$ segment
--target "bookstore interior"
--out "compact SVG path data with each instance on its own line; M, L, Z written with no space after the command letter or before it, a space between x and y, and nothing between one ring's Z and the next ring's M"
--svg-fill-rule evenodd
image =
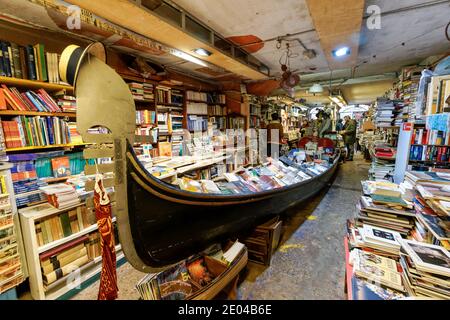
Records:
M450 52L450 1L288 0L215 0L0 0L0 300L421 300L450 299Z

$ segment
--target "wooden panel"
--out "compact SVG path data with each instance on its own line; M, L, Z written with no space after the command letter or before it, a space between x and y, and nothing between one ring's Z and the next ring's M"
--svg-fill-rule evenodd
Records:
M114 170L114 163L109 163L107 164L98 164L97 166L95 165L86 165L85 168L85 174L88 175L92 175L97 173L97 169L99 173L104 173L113 172Z
M349 67L356 65L358 54L360 33L364 10L364 0L307 0L308 7L320 40L321 46L332 69L337 69ZM332 51L345 45L351 49L351 55L337 59L332 56Z
M129 1L117 0L98 0L94 1L78 0L69 0L68 2L79 6L111 22L142 35L178 49L230 71L254 80L266 79L265 75L224 54L214 47L199 40L187 34L180 29L163 20L156 15L147 10L141 8ZM208 57L202 57L192 53L195 48L204 48L213 54Z
M83 150L83 155L85 159L105 158L113 158L114 156L114 149L112 148L88 148Z

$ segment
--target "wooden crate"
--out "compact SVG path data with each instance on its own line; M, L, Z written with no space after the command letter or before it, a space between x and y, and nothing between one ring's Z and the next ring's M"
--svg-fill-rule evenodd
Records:
M247 247L248 251L249 260L258 263L268 266L270 265L272 255L275 250L278 246L280 240L281 234L282 221L277 216L269 221L257 227L250 236L243 240L243 241Z

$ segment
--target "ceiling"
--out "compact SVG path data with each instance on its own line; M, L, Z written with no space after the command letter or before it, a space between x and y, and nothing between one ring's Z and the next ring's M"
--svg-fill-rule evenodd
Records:
M450 0L404 0L400 1L382 0L226 0L166 0L176 7L182 9L219 35L241 45L246 41L257 42L254 46L241 46L261 62L269 67L272 78L279 79L281 74L280 61L288 42L293 55L290 60L290 68L301 75L301 84L296 88L300 97L305 88L316 82L326 83L334 79L332 88L340 88L350 103L369 102L382 92L364 87L369 94L363 95L361 83L383 83L372 87L383 90L387 83L391 83L402 66L417 64L427 57L450 52L450 43L446 40L444 31L450 16ZM250 68L212 48L213 56L202 59L208 64L204 68L173 55L173 49L179 49L192 55L192 47L201 45L195 37L185 34L163 19L157 18L157 14L134 5L143 2L160 4L162 0L100 0L96 1L74 0L47 2L29 0L1 1L0 19L23 22L55 31L74 34L86 39L101 41L112 47L132 54L139 55L165 66L202 79L234 81L242 79L260 79L262 74L254 74ZM82 29L78 31L67 30L65 9L71 2L93 12L94 19L82 22ZM340 41L347 41L355 56L343 63L336 63L330 55L330 49ZM374 5L381 9L381 28L371 30L368 26L373 19L367 12L367 8ZM303 56L304 48L316 51L316 57L308 59ZM99 28L105 21L109 24L108 30ZM284 36L284 40L278 48L277 38ZM135 19L128 19L131 11ZM120 30L118 34L110 30ZM128 15L118 14L126 11ZM352 86L360 87L353 90Z
M376 5L381 9L381 29L368 30L367 22L369 15L365 12L359 33L353 37L359 40L359 51L354 72L351 67L334 70L332 78L340 78L361 77L397 71L403 66L418 63L428 56L442 54L450 50L450 42L446 41L444 31L450 15L450 1L437 0L404 0L400 1L382 0L366 0L364 6L364 13L369 6ZM291 38L299 38L308 49L314 49L318 54L316 58L309 60L302 56L303 47L297 42L291 42L292 51L300 55L291 61L291 69L306 73L315 73L302 76L304 82L330 79L330 68L321 45L321 41L305 0L286 0L282 1L264 0L229 0L221 2L206 0L174 0L172 1L226 37L253 35L263 40L271 39L288 34L301 33ZM278 76L280 72L279 60L283 51L276 48L277 40L264 42L264 48L253 54L271 69L271 73ZM336 6L341 6L342 1L328 1Z

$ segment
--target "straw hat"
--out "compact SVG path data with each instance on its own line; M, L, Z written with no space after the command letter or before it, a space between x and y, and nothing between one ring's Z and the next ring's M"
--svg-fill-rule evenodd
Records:
M106 50L104 45L100 42L96 42L91 44L84 49L76 45L70 45L64 49L61 55L59 66L59 71L61 79L66 82L75 87L76 81L78 74L79 69L84 61L86 57L91 55L96 57L106 63Z

